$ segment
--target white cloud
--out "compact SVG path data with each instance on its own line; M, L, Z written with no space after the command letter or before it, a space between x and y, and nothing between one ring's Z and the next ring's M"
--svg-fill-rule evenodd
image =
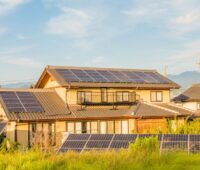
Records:
M86 36L89 32L89 30L88 30L93 18L86 12L81 10L70 8L61 8L61 12L62 11L60 15L52 18L48 21L47 26L47 32L50 34L58 34L62 35L62 34L74 37L81 37Z
M4 27L0 27L0 36L6 34L8 30L6 30L8 29Z
M22 40L24 40L28 38L28 37L25 36L21 34L19 34L15 37L17 37L17 39Z
M127 10L124 10L120 12L123 14L129 17L133 24L137 24L138 22L147 23L152 23L156 26L159 27L163 27L163 30L167 31L167 35L179 36L183 36L186 33L192 32L200 29L200 6L199 1L191 0L192 1L182 0L161 1L159 0L150 0L138 1L136 0L133 7Z
M33 59L26 57L6 56L0 56L0 62L2 63L15 65L31 68L41 68L43 65L42 64L38 62L33 60Z
M6 14L12 10L13 10L18 6L22 4L23 4L29 0L0 0L0 15L2 15Z
M176 24L180 24L184 25L187 24L185 25L190 24L192 24L200 21L200 11L191 11L185 14L186 15L178 16L177 19L176 17L174 21Z

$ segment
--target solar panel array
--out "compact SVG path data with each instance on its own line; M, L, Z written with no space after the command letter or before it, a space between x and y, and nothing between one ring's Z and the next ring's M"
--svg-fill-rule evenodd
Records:
M94 82L99 83L97 82L106 83L142 83L157 84L157 83L164 84L168 84L172 82L156 72L152 72L132 71L123 71L103 70L97 70L69 69L57 69L56 71L68 82Z
M69 151L73 151L80 152L94 150L101 150L105 151L110 150L118 150L122 148L127 149L128 149L130 143L134 143L135 142L137 138L157 137L160 147L161 152L164 151L185 151L193 153L197 153L200 152L200 135L196 135L174 134L158 134L160 135L152 134L69 134L69 135L61 147L58 152L60 153Z
M0 96L5 104L6 107L9 113L19 113L36 112L42 112L44 111L42 107L34 95L30 92L2 92L4 91L0 92Z

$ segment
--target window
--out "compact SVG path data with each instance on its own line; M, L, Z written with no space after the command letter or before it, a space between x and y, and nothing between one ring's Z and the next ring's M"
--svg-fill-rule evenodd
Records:
M162 102L163 100L163 95L161 91L152 91L151 94L151 102Z
M101 91L101 102L105 103L106 101L107 103L107 97L108 99L107 93L107 89L106 88L102 88Z
M129 100L129 92L123 91L122 92L118 92L116 93L117 95L117 102L128 102Z
M200 110L200 103L197 103L197 110Z
M122 133L123 134L128 134L128 121L126 120L122 120L121 124L122 122L121 126L122 130L121 129Z
M79 104L88 103L92 102L92 92L88 92L80 91L82 92L78 92L78 102Z
M100 124L100 134L106 134L107 132L107 122L105 121L101 121Z

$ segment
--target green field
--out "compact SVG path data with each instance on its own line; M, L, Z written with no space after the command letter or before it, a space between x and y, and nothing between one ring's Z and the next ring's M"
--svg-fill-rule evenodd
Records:
M121 150L117 152L112 151L106 152L95 151L82 153L80 154L74 153L56 154L50 151L45 153L38 150L21 151L17 151L9 150L8 151L2 150L0 154L0 170L59 170L123 170L131 170L135 169L142 170L150 170L154 169L161 170L178 170L176 169L187 170L200 169L200 154L190 154L178 152L177 151L165 153L160 154L157 139L153 138L148 138L143 140L137 140L135 144L131 144L128 151L126 150Z

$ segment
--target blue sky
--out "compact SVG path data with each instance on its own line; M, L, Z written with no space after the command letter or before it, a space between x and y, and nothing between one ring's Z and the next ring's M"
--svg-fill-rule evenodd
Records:
M156 69L162 72L164 67L168 65L168 72L175 74L188 70L198 70L196 63L200 58L200 0L194 0L128 0L124 1L120 0L22 0L0 0L0 84L17 81L32 80L36 80L39 76L46 65L100 66L101 67L118 67L133 68Z

